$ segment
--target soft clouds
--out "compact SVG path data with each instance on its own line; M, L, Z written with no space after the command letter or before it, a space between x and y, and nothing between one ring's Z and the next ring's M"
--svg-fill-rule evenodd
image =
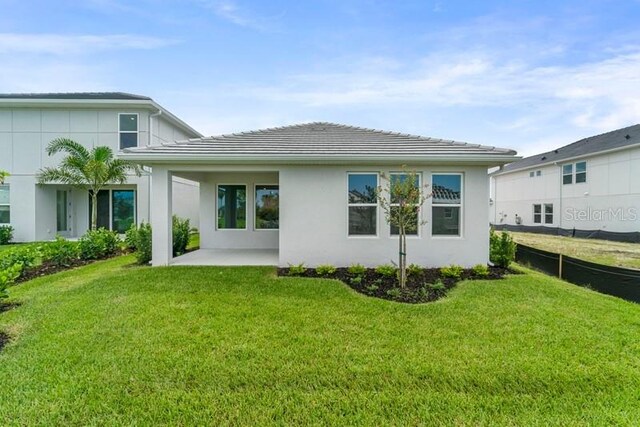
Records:
M176 41L153 37L124 34L100 35L93 35L41 34L35 33L31 34L17 33L0 33L0 54L50 54L59 55L93 53L100 51L131 49L155 49L177 43Z

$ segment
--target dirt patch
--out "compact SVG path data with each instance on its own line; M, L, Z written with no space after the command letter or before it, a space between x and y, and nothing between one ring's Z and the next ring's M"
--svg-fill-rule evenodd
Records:
M321 275L317 273L316 269L308 268L301 274L292 275L289 268L278 268L278 276L297 277L324 278L340 280L359 293L383 299L412 304L431 302L441 298L461 280L495 280L502 279L505 275L514 273L507 269L496 267L489 267L488 276L478 276L470 269L464 270L459 278L445 277L441 274L440 269L430 268L423 269L408 276L406 288L402 289L398 287L398 280L395 275L390 277L381 274L372 269L366 269L364 274L350 274L347 268L337 268L335 273Z
M0 332L0 350L1 352L5 345L9 343L10 339L9 335L1 331Z

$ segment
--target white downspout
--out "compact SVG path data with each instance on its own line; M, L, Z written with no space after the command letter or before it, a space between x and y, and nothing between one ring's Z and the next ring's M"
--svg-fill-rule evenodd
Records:
M147 191L148 220L147 222L151 223L151 195L152 187L151 170L148 170L147 181L148 186ZM148 147L152 145L153 137L153 118L162 115L162 110L158 109L157 112L149 115L148 143Z

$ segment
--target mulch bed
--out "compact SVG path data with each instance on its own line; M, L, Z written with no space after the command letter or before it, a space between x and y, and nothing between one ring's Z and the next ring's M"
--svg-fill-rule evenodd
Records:
M2 313L8 311L21 305L20 303L16 302L7 303L3 302L0 301L0 313Z
M444 297L460 280L495 280L502 279L505 275L515 273L511 270L498 267L489 267L489 275L482 277L476 276L471 269L464 270L459 278L443 277L439 268L424 268L417 274L408 275L406 288L401 290L398 286L398 280L395 276L391 277L381 275L371 268L366 270L363 276L359 276L349 273L347 268L338 268L334 274L319 275L314 268L307 268L305 273L292 275L289 268L278 268L278 276L297 277L324 278L340 280L356 291L366 295L399 302L416 304L434 301Z
M1 352L3 348L10 340L10 336L5 333L0 331L0 350Z

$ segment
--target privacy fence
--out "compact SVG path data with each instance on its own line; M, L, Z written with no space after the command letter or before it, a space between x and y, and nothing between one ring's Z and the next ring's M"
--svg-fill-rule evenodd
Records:
M545 273L562 279L577 285L588 287L599 292L619 297L633 302L640 303L640 270L629 269L598 264L518 244L516 254L516 260L523 265L528 265Z
M495 230L501 230L553 235L606 240L635 243L640 243L640 232L613 232L601 230L595 230L567 229L557 227L537 226L498 224L491 224Z

